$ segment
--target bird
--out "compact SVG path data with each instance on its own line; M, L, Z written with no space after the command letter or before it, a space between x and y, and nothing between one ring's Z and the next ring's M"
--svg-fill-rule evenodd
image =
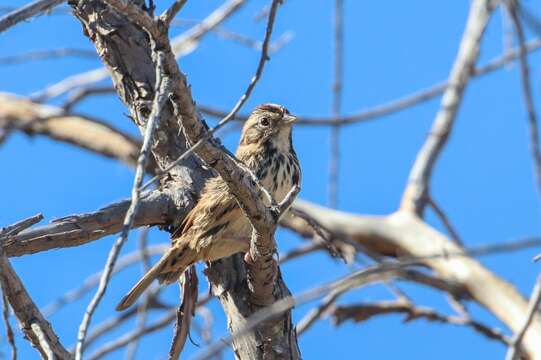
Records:
M178 280L187 268L199 261L211 262L241 252L248 253L252 229L251 224L238 205L234 195L229 192L227 184L219 175L206 180L198 202L171 236L171 246L160 259L133 287L122 299L116 307L116 311L122 311L131 306L150 284L156 279L162 284L170 284ZM269 103L256 106L244 124L236 154L236 158L249 168L258 179L260 184L271 194L276 202L282 201L295 184L299 187L301 179L301 168L292 142L292 126L297 119L283 106ZM263 199L269 206L269 199Z

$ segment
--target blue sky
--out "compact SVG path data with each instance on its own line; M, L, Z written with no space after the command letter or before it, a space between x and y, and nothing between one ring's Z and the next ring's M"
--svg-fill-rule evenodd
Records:
M451 138L436 168L432 181L432 194L444 209L468 246L501 242L541 233L541 208L529 157L527 120L521 95L518 67L515 63L470 83ZM389 101L445 79L454 59L467 16L469 1L371 1L345 0L345 48L343 113L350 113ZM48 221L69 214L90 211L129 195L134 172L121 164L45 138L14 134L0 149L1 176L0 181L0 226L42 211ZM366 214L388 214L396 209L412 163L429 130L440 101L436 99L402 112L347 127L342 131L339 209ZM263 101L281 103L298 115L328 115L331 109L333 0L316 2L289 0L279 9L274 38L286 31L294 31L294 39L273 56L244 111ZM349 323L336 328L327 320L321 321L299 339L305 359L348 358L468 359L502 358L506 348L465 328L417 321L403 325L401 316L385 316L358 325ZM260 55L256 51L209 34L193 54L179 60L181 68L188 76L196 102L229 110L250 80ZM90 274L102 268L114 236L84 246L16 258L11 260L37 304L42 306L81 283ZM0 57L30 50L67 47L94 49L76 20L69 15L41 17L0 34ZM0 91L28 95L67 76L99 67L99 60L68 58L0 66ZM303 167L303 199L326 203L329 136L328 128L297 128L294 141ZM294 293L335 278L352 270L320 253L286 265L282 269L287 284ZM483 264L517 286L523 294L528 294L541 265L530 262L539 249L481 258ZM124 115L125 107L113 96L89 98L75 109L79 112L92 114L136 135L138 131ZM223 26L253 38L262 38L264 23L251 20L268 1L251 0ZM84 309L91 295L50 317L64 344L73 344ZM96 324L110 316L114 304L141 273L136 265L115 278L92 323ZM502 13L496 11L482 44L480 65L503 52ZM143 340L139 359L160 359L167 352L172 327ZM432 306L444 312L450 311L442 294L405 284L398 284L420 305ZM190 19L201 19L222 1L189 1L179 16ZM391 298L383 288L375 286L350 293L341 303ZM539 108L540 54L530 56L535 105ZM281 252L303 243L290 232L280 231L277 238ZM224 315L216 301L209 306L215 315L214 335L226 334ZM502 327L489 313L472 304L473 315L491 325ZM37 354L18 334L17 341L23 359L37 358ZM152 230L149 241L156 243L167 241L166 234ZM123 253L135 250L137 231L133 231ZM239 134L229 134L223 141L234 150ZM294 319L299 320L311 307L303 306L294 310ZM176 302L177 290L173 287L167 289L167 301ZM541 0L524 1L529 10L539 8ZM440 230L441 224L429 213L426 220ZM21 6L25 1L5 0L2 5ZM194 354L199 349L188 343L185 354ZM10 351L4 340L0 341L0 351L5 354ZM131 323L114 333L116 337L132 327ZM124 357L122 350L109 356L113 359ZM174 28L175 35L185 28Z

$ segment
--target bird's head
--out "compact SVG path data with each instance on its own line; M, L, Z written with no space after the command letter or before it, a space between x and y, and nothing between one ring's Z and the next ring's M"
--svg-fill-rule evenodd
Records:
M279 147L282 143L289 146L291 142L291 128L293 124L297 119L295 116L291 115L287 109L280 105L267 103L257 106L253 111L243 126L240 145L259 144L263 144L269 141L274 143Z

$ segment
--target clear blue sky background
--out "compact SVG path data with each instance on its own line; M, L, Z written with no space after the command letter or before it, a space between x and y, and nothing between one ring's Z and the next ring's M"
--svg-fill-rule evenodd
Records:
M469 246L501 242L541 233L541 208L534 181L528 147L528 131L516 63L470 83L452 138L435 170L431 190ZM447 78L466 20L470 1L373 1L345 0L345 46L344 113L350 113L399 97ZM0 226L42 211L47 221L68 214L90 211L129 195L134 172L121 164L42 137L30 138L16 132L0 149ZM342 132L339 209L358 213L387 214L396 209L412 162L428 131L439 105L439 98L396 114L348 127ZM305 359L350 358L385 359L401 358L414 359L502 359L506 348L463 327L427 323L421 320L403 325L399 316L379 317L359 325L348 323L336 329L328 320L321 321L299 340ZM289 0L278 12L275 35L292 30L296 37L272 58L244 111L261 102L280 102L299 115L328 115L331 107L333 2ZM194 53L180 60L182 70L188 74L196 101L229 110L246 86L255 68L259 53L209 34ZM114 236L84 246L16 258L11 260L37 304L42 306L81 283L90 274L102 268ZM66 47L94 49L70 14L38 18L0 35L0 57L30 50ZM99 66L99 60L69 58L0 66L0 91L27 95L72 74ZM327 128L298 128L294 138L304 171L302 197L321 204L326 202L329 136ZM336 278L351 270L321 253L282 267L285 280L294 293ZM528 294L541 265L530 262L540 248L508 254L481 258L484 264ZM135 135L139 132L124 115L126 110L114 96L93 98L76 107L78 111L100 117ZM65 344L72 344L84 309L91 295L67 307L49 319ZM224 27L255 38L262 38L264 22L254 22L251 17L269 2L252 0L227 22ZM115 277L93 323L97 324L111 314L115 303L141 273L137 265ZM502 13L497 10L482 44L481 64L503 52ZM173 326L142 341L139 359L161 359L167 353ZM409 285L399 285L421 305L433 306L444 312L451 311L441 294ZM189 1L180 17L200 20L222 1ZM345 296L343 303L391 298L387 291L376 285ZM539 53L530 57L535 101L539 109L540 57ZM282 252L303 243L292 234L281 230L277 238ZM227 333L222 309L214 302L210 307L217 319L212 331L218 336ZM37 353L16 333L22 359L35 359ZM474 316L494 326L503 326L484 310L472 305ZM156 243L167 241L167 235L153 230L149 241ZM133 231L123 253L135 250L137 231ZM310 308L305 305L294 310L294 319L299 320ZM176 302L178 290L171 286L166 292L168 301ZM231 134L224 141L234 150L239 134ZM2 5L21 6L24 0L3 0ZM541 0L523 2L531 9L539 8ZM10 350L2 338L0 351L6 356ZM188 343L185 354L194 354L199 349ZM427 220L441 230L441 226L430 213ZM115 332L115 337L132 328L131 324ZM109 357L115 359L124 357L120 350ZM175 35L185 28L174 28ZM202 289L207 281L201 276Z

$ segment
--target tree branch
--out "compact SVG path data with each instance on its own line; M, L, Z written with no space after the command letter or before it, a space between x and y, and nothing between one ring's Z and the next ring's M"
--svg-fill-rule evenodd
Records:
M432 171L438 158L446 144L453 127L456 116L467 86L479 55L481 41L492 12L499 1L493 0L474 0L471 4L469 16L457 56L449 77L449 84L443 95L440 108L435 118L427 140L419 152L410 173L407 186L402 197L401 208L421 215L426 205L429 192L429 184Z
M37 0L33 2L11 12L7 14L0 18L0 33L4 32L4 31L20 22L24 21L32 17L36 16L45 11L47 11L56 6L64 2L66 0Z
M68 143L107 157L115 158L129 165L135 165L140 147L140 141L100 120L75 114L65 113L62 108L38 104L27 99L8 94L0 94L0 127L19 130L30 136L37 135L44 135L56 140ZM155 164L153 160L146 168L152 173L155 169Z
M32 300L21 281L13 269L8 259L0 247L0 283L5 301L7 299L19 322L20 326L26 337L44 358L71 359L71 355L62 345L52 327L43 316ZM4 239L3 235L10 235L15 234L39 220L41 216L37 216L28 219L0 231L0 243L3 243Z
M506 360L515 360L517 355L518 354L525 335L533 321L535 316L540 316L539 311L539 307L541 303L541 274L538 277L531 295L526 314L526 317L522 326L519 331L517 331L512 341L508 352L506 356Z
M432 309L424 307L416 307L408 301L401 300L385 301L366 304L362 304L346 306L335 306L328 312L333 318L336 325L339 325L348 320L352 320L356 322L366 321L375 316L389 314L405 314L404 322L410 322L410 321L423 318L429 321L449 324L460 325L469 327L490 339L499 341L504 344L509 344L510 339L499 331L498 329L494 329L480 322L466 318L441 314Z

